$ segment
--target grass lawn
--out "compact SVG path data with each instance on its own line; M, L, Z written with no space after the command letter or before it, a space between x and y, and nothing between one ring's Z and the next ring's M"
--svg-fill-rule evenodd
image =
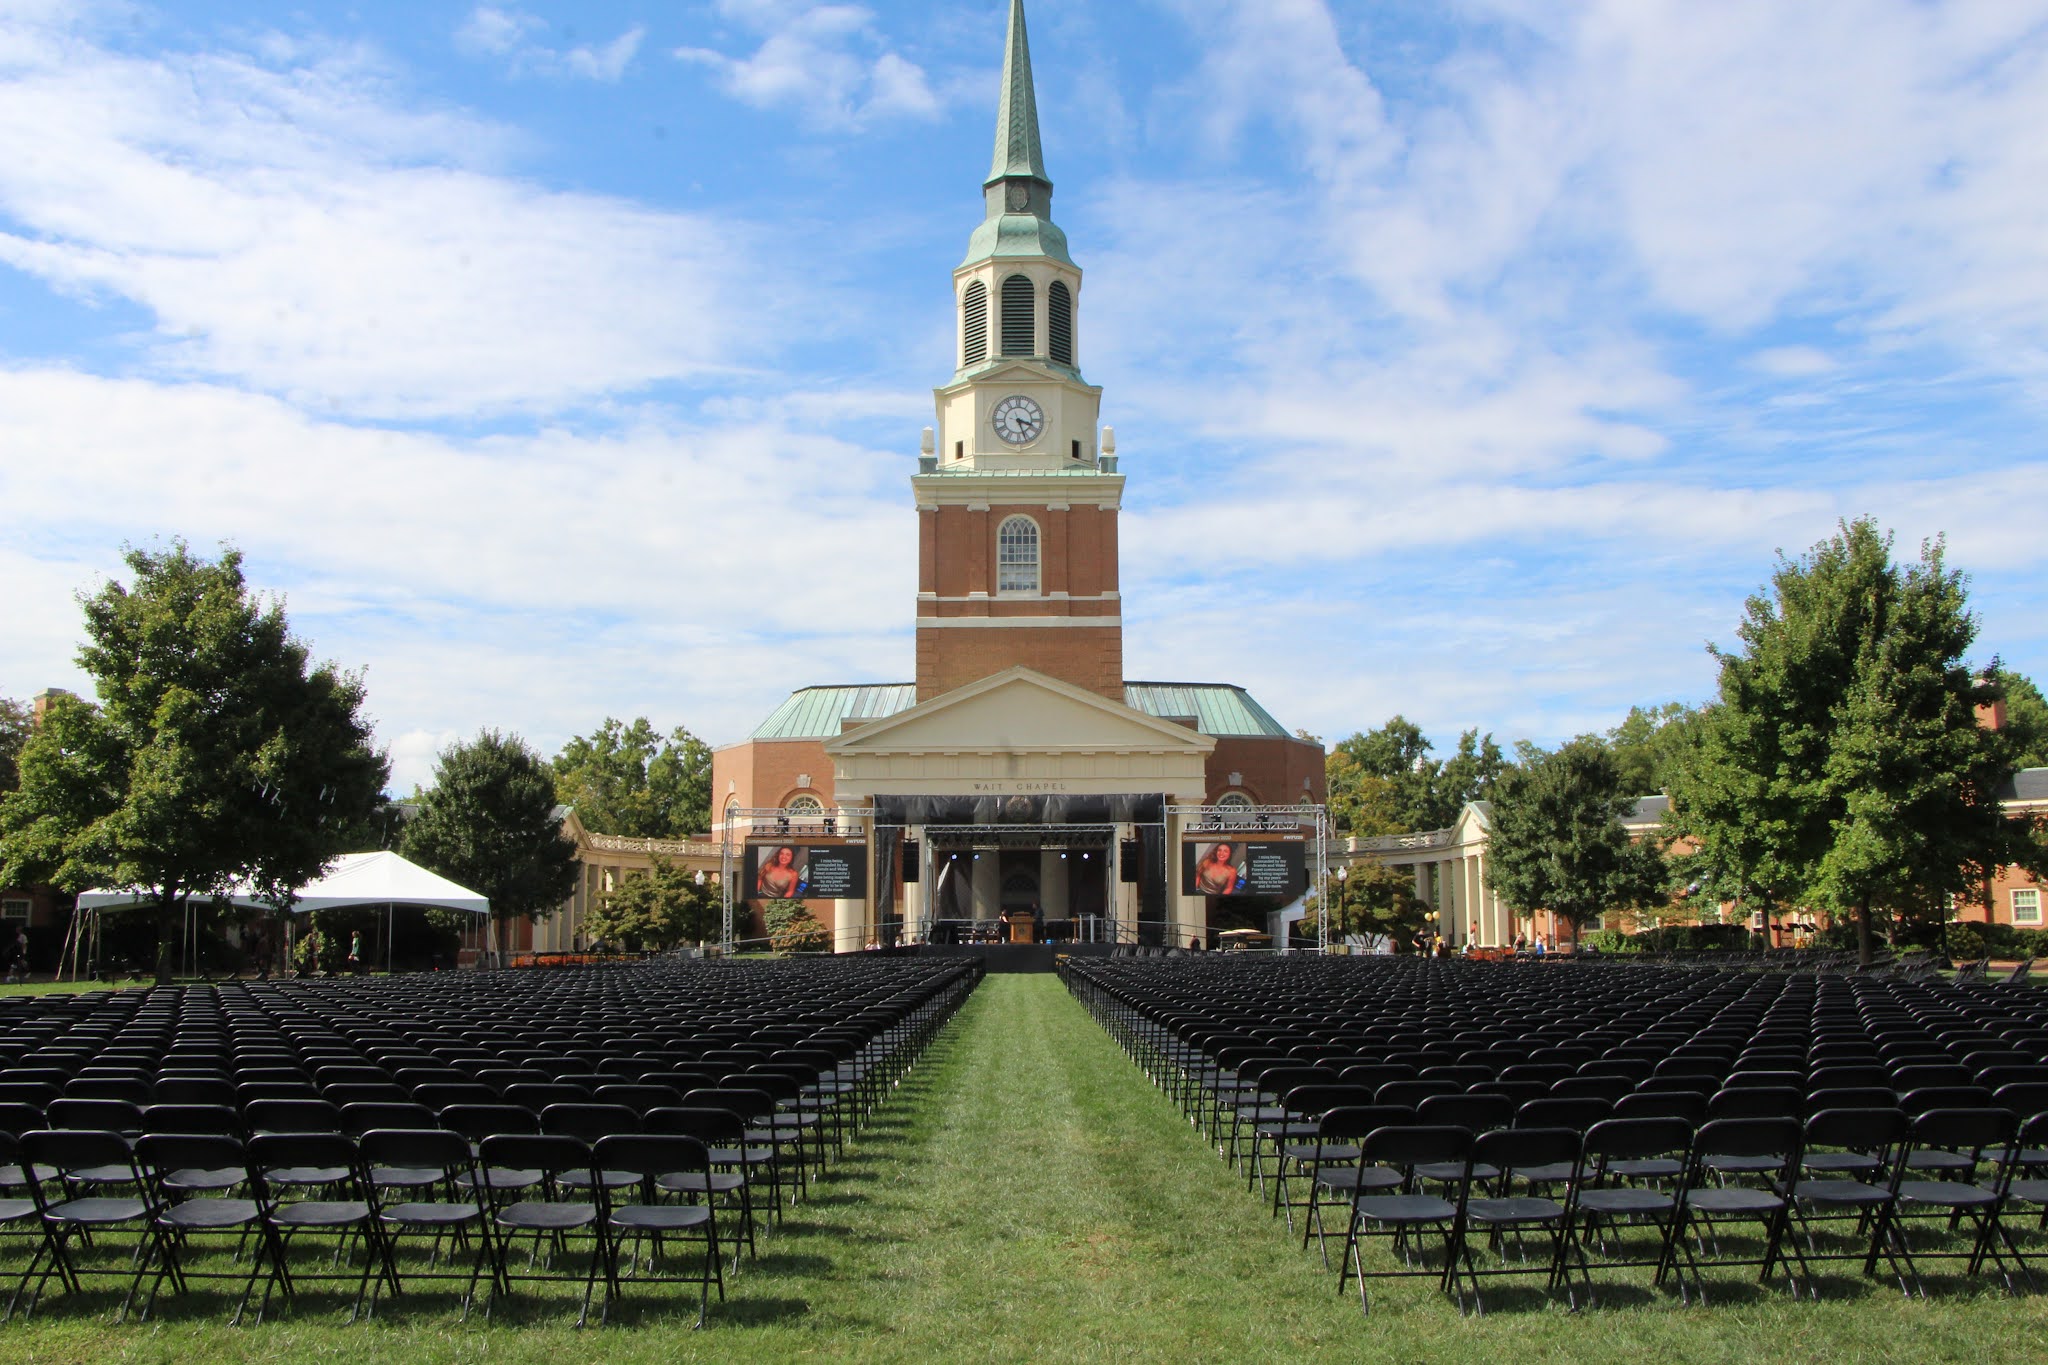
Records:
M32 982L7 984L0 982L0 996L62 994L81 994L91 992L145 987L154 984L153 979L131 978L111 982L97 981Z
M120 1327L57 1299L32 1321L0 1328L7 1361L477 1360L488 1361L856 1360L861 1361L1622 1360L1981 1361L2048 1359L2048 1298L2016 1300L1939 1281L1933 1301L1905 1303L1894 1288L1835 1276L1825 1303L1791 1302L1729 1270L1714 1281L1715 1307L1690 1310L1612 1277L1599 1310L1574 1315L1501 1288L1495 1313L1468 1320L1424 1281L1378 1287L1369 1319L1268 1214L1050 976L991 976L861 1140L734 1280L705 1333L686 1331L691 1314L627 1308L610 1329L573 1332L570 1297L516 1302L492 1325L457 1323L448 1298L406 1300L367 1325L343 1326L335 1299L309 1300L260 1327L226 1328L224 1299L163 1300L157 1322Z

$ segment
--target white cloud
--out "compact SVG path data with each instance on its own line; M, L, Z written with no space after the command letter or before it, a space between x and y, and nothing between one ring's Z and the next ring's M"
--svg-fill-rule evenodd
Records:
M637 54L646 32L644 25L633 25L609 42L561 47L544 41L550 27L544 19L513 7L483 5L476 7L455 33L456 48L468 56L504 58L512 75L572 76L610 84L618 82Z
M538 34L545 32L546 23L537 16L511 9L485 5L477 7L457 31L456 40L459 49L470 55L510 56L529 45Z
M814 126L846 128L889 117L933 118L941 107L923 69L888 47L877 31L873 10L846 4L800 4L782 0L719 0L722 16L760 36L761 42L750 56L736 57L702 46L681 46L673 53L679 60L708 69L726 94L758 109L789 109Z
M245 57L175 56L146 61L54 40L36 45L0 85L0 261L87 297L128 297L155 316L145 353L166 370L229 378L330 410L376 416L470 415L497 410L548 409L661 381L732 372L753 360L781 286L750 258L751 230L708 217L653 211L618 199L544 189L493 173L484 161L506 142L502 131L455 114L409 112L389 105L376 64L356 53L276 70Z
M797 679L891 677L908 671L915 563L901 483L907 461L771 418L709 427L683 427L653 415L622 434L594 437L558 430L467 440L325 422L278 400L191 382L171 385L46 369L0 370L0 441L35 460L0 460L0 499L23 532L0 560L10 591L2 696L70 684L78 618L72 594L119 570L113 549L125 540L179 534L205 553L225 541L245 550L252 584L284 593L293 622L321 657L369 669L372 713L436 738L485 724L519 730L549 749L610 713L667 715L720 742L743 735Z

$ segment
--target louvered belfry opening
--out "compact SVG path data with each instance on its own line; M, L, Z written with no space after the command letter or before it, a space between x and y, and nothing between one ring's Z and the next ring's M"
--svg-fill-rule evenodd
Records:
M973 281L963 295L962 310L962 366L974 365L986 360L988 352L988 292L983 281Z
M1048 297L1049 346L1051 359L1056 363L1071 366L1073 362L1073 315L1071 294L1064 282L1054 281L1050 287Z
M1023 275L1012 275L1004 280L1002 287L1002 307L1001 334L1002 354L1006 356L1030 356L1034 354L1035 332L1035 291L1031 280Z

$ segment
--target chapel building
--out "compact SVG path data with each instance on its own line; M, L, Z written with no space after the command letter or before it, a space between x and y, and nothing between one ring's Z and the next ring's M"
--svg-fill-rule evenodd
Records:
M939 924L984 923L1029 909L1040 937L1181 943L1206 934L1213 900L1186 887L1180 849L1195 808L1239 808L1260 827L1262 809L1322 803L1325 765L1320 744L1296 738L1242 688L1227 682L1152 682L1125 678L1118 528L1125 488L1112 429L1101 426L1101 391L1083 375L1083 275L1052 215L1053 187L1043 157L1022 0L1012 0L991 170L981 187L985 213L951 279L957 328L952 376L935 389L936 426L926 429L911 490L919 528L912 682L810 686L794 692L745 740L715 752L712 834L726 842L859 834L867 849L865 894L808 903L841 951L917 937ZM740 885L755 921L737 933L759 932L760 886Z

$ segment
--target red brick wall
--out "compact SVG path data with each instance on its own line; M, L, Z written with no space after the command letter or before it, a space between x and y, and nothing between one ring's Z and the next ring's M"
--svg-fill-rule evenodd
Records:
M1238 771L1243 781L1237 786L1257 805L1293 805L1305 800L1319 804L1326 798L1324 755L1321 746L1292 738L1251 737L1220 737L1205 769L1209 801L1232 789L1228 775Z
M1097 627L964 627L919 629L917 633L917 699L923 702L1014 666L1025 666L1120 702L1123 698L1121 628L1109 625Z

